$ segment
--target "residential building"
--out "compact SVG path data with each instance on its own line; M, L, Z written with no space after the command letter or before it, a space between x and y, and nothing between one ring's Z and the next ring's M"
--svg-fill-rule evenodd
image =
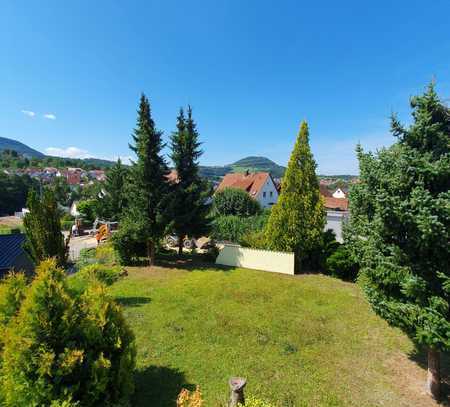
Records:
M333 198L342 199L346 198L347 196L345 192L342 189L338 188L337 188L335 192L332 195Z
M243 173L234 173L226 174L217 188L216 191L220 191L226 188L234 188L244 190L253 198L258 201L263 208L271 207L277 202L279 194L274 181L269 172L263 172L251 173L247 171Z
M348 217L349 200L344 192L339 188L332 194L324 184L320 184L320 192L324 200L324 204L326 211L326 218L327 222L324 230L332 229L336 236L336 240L341 243L343 242L343 237L342 233L343 223Z
M106 180L106 176L105 171L101 170L90 170L88 173L89 178L94 179L98 181L102 182Z

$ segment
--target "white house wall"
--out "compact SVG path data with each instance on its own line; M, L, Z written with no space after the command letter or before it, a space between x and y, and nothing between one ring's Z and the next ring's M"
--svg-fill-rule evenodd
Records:
M263 187L260 189L259 194L254 198L259 202L263 208L271 207L277 202L278 198L278 192L273 181L272 181L271 177L267 177Z
M344 192L339 188L332 194L333 198L341 199L346 198L346 196Z

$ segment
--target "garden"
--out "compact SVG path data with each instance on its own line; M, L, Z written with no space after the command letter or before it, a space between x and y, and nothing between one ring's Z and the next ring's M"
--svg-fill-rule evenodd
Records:
M243 269L221 268L207 262L200 256L184 255L182 259L166 253L151 271L144 267L126 267L126 275L115 278L107 291L121 306L126 320L135 335L136 349L135 395L132 404L136 406L174 406L182 388L193 390L199 385L206 406L226 406L229 396L228 378L242 375L249 381L244 393L266 402L268 406L371 406L377 405L408 406L434 406L434 402L415 384L424 380L427 371L415 361L424 357L406 336L374 314L358 285L323 275L287 276ZM108 264L111 260L111 250L102 245L94 260Z

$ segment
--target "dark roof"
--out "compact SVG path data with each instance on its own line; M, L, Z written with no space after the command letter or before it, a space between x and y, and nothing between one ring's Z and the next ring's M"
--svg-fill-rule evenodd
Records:
M12 234L0 235L0 269L7 269L11 268L14 264L15 259L19 256L24 252L23 245L26 238L24 234L16 233L18 234Z

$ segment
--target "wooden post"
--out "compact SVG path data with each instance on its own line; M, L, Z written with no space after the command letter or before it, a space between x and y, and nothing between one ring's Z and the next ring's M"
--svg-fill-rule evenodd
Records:
M229 381L229 385L231 390L231 394L230 398L229 407L237 407L239 403L243 405L244 405L245 401L244 394L244 388L246 384L246 378L232 377Z

